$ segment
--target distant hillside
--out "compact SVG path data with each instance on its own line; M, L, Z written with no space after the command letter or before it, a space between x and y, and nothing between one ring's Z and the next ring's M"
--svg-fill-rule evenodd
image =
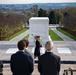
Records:
M14 9L15 10L19 9L22 10L26 10L30 8L35 5L38 5L38 8L49 9L61 9L62 8L63 9L67 7L76 7L76 2L74 3L39 3L27 4L0 4L0 11L5 10Z
M76 3L40 3L42 4L37 4L39 8L49 9L49 8L53 9L57 9L69 7L76 7Z

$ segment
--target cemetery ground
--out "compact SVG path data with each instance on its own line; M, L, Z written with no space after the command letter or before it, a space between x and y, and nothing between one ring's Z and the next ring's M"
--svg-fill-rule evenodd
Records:
M49 34L52 40L55 41L63 41L63 39L59 36L52 30L49 30Z
M29 35L30 34L26 35L23 39L28 39Z
M66 30L68 29L57 28L57 30L58 30L64 34L68 36L76 41L76 31Z
M10 41L14 38L20 35L21 34L26 32L27 35L23 36L22 39L28 39L29 35L30 34L25 31L30 30L28 28L24 28L24 29L20 31L9 37L4 40L9 41ZM49 29L49 34L52 40L55 41L63 41L65 39L63 39L54 32L53 30ZM76 40L76 36L71 35L71 34L66 31L63 30L59 28L57 28L57 30L64 34L68 36L74 40Z
M9 37L4 40L9 41L19 35L28 30L28 28L24 28L24 29L16 33Z
M55 30L53 30L49 29L49 34L52 40L55 41L65 41L65 38L67 39L67 37L63 38L65 37L63 36L65 35L71 38L68 39L72 38L71 39L73 40L71 41L76 40L76 37L67 32L63 31L65 30L57 29L60 33L61 32L62 35L62 33L65 34L61 37L62 36L60 34L58 35ZM23 38L24 39L28 39L29 35L29 34ZM66 40L66 41L67 41L68 40Z
M67 29L63 29L59 27L55 28L60 32L64 34L74 40L76 40L76 34L75 36L76 32L74 31L72 32L68 30L67 32ZM57 34L52 30L51 29L49 26L49 35L50 35L52 40L55 41L63 41L65 40L61 37L59 37L61 36ZM29 34L25 36L21 39L28 39L29 35Z
M52 40L55 41L63 41L63 39L56 34L56 33L51 30L49 30L49 34ZM28 39L29 35L29 34L23 38L24 39Z
M55 41L63 41L63 39L56 34L56 33L51 30L49 30L49 34L52 40ZM23 38L24 39L28 39L29 35L29 34Z

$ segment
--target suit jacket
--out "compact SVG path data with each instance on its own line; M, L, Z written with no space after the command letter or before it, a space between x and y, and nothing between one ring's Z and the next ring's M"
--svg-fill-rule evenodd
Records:
M3 63L0 59L0 75L3 75Z
M51 52L47 52L41 56L40 57L38 63L38 70L40 73L40 75L59 75L60 67L60 63L61 65L60 61L61 63L60 57L56 55Z
M35 46L36 44L35 49L34 55L36 56L40 56L40 47L42 47L42 46L38 40L36 40Z
M25 53L29 58L33 63L33 61L32 54L27 51L27 50L26 48Z
M33 60L31 56L30 58L30 55L24 52L20 51L18 51L18 52L12 55L11 57L10 64L11 70L13 74L14 75L31 75L31 74L33 71Z

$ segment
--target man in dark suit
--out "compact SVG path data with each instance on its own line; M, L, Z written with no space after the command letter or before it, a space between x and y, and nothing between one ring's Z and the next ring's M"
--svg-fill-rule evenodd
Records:
M0 75L3 75L3 63L0 59Z
M24 52L26 47L26 44L24 40L20 40L22 41L19 41L17 45L19 50L19 51L12 55L11 57L10 64L11 70L13 74L14 75L31 75L31 74L33 71L33 61L32 56L30 59L30 55Z
M45 45L46 53L45 51L45 55L44 53L43 55L39 57L38 66L38 70L40 73L40 75L59 75L60 67L61 61L60 57L51 52L51 51L53 47L50 41L47 41Z

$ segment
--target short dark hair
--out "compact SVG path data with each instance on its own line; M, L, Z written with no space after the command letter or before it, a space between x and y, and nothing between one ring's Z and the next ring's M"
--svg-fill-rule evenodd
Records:
M17 45L17 46L19 50L23 50L26 45L25 41L24 40L20 40Z
M25 39L24 42L25 40L26 46L27 48L29 44L29 41Z

